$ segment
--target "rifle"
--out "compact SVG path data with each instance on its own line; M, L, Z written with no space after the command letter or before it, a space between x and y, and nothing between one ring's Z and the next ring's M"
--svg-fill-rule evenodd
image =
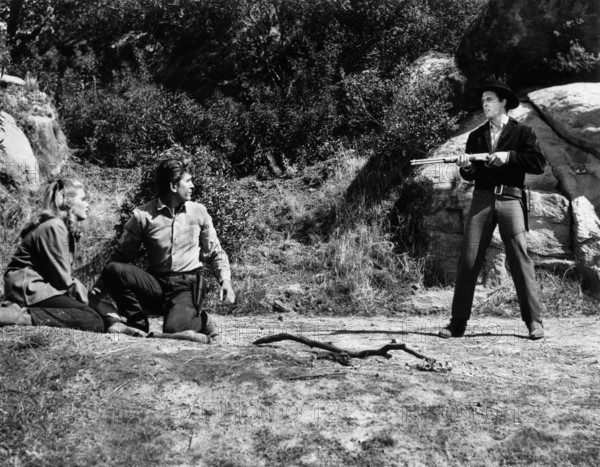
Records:
M459 157L457 156L448 156L450 157L435 158L425 159L411 160L411 166L416 166L433 164L444 163L456 163ZM486 162L489 158L490 154L486 153L479 153L475 154L469 154L469 161L474 162Z

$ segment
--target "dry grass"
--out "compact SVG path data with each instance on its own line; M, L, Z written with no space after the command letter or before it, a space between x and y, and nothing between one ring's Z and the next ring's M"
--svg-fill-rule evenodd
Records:
M74 274L86 285L90 287L105 263L115 236L114 228L119 220L119 209L130 192L135 189L140 177L140 169L131 170L99 167L91 165L72 164L63 173L67 176L72 176L82 182L86 188L90 205L90 215L83 226L84 234L78 248L78 267Z
M578 276L574 274L556 274L546 270L536 270L536 277L544 316L562 317L594 315L598 313L598 302L583 291L581 287L581 282ZM490 316L512 316L516 317L520 316L519 305L512 280L509 276L496 288L488 292L487 298L476 307L476 312Z
M340 153L336 159L312 168L301 178L268 184L263 187L263 198L271 201L259 212L256 221L263 236L249 247L235 267L236 281L245 300L237 308L237 313L251 313L265 309L265 300L283 299L296 311L346 315L387 313L394 309L393 303L407 295L410 283L421 283L423 279L423 261L413 259L408 255L395 252L386 215L394 202L392 196L375 207L367 208L364 203L345 200L346 189L364 164L365 159L351 151ZM305 286L303 293L286 296L286 285L301 284Z

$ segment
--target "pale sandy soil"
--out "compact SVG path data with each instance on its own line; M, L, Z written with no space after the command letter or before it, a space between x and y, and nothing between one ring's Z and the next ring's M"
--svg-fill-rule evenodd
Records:
M6 465L49 465L59 456L63 465L191 465L228 466L465 465L597 465L600 443L600 318L594 317L546 319L547 339L533 342L526 339L526 327L516 319L476 318L464 338L443 340L433 335L447 321L444 317L401 318L329 318L274 315L242 317L218 316L222 343L208 346L188 342L88 334L76 331L8 327L0 329L2 357L2 422L20 421L0 444L0 457ZM451 367L449 372L420 371L417 358L397 350L389 360L379 357L352 360L352 366L317 358L311 348L289 341L262 347L251 345L258 336L286 332L352 349L378 348L394 339ZM14 407L17 401L31 401L32 409ZM152 327L160 330L160 319L154 319Z

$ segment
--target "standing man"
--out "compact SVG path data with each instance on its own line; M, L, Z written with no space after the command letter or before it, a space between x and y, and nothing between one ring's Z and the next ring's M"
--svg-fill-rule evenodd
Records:
M540 313L540 306L533 261L527 255L526 234L524 187L525 173L540 174L544 171L546 161L532 129L507 115L508 110L518 107L520 101L511 89L501 82L489 82L481 88L483 109L487 122L469 134L465 154L459 157L457 164L463 179L476 182L472 200L466 223L459 261L450 323L439 332L440 337L463 337L470 316L476 282L495 228L497 224L505 247L508 264L518 296L522 318L528 327L530 339L540 339L545 336ZM490 153L487 162L469 162L467 154Z
M157 313L164 315L163 333L179 334L200 333L195 337L205 336L200 341L208 343L216 336L216 329L211 317L201 308L205 292L201 271L203 264L209 264L220 285L220 300L230 304L235 301L228 258L221 246L209 214L203 205L191 201L191 194L194 187L190 168L185 161L171 159L160 162L156 170L156 188L158 197L146 204L136 208L125 226L123 234L94 287L97 298L105 289L110 293L117 305L120 314L127 319L127 324L144 332L149 331L148 314ZM148 271L129 264L138 257L142 244L146 249L148 260Z

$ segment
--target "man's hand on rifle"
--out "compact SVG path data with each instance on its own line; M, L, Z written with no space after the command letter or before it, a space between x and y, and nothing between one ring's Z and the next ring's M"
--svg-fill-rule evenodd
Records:
M463 154L457 157L456 164L459 168L466 169L470 169L472 165L471 161L469 159L469 155L467 154Z
M230 280L224 280L220 286L219 296L219 300L227 304L233 304L235 301L235 294Z
M501 166L507 163L508 161L509 156L509 152L507 151L502 151L500 152L496 152L491 154L487 162L486 160L486 165L489 166Z

